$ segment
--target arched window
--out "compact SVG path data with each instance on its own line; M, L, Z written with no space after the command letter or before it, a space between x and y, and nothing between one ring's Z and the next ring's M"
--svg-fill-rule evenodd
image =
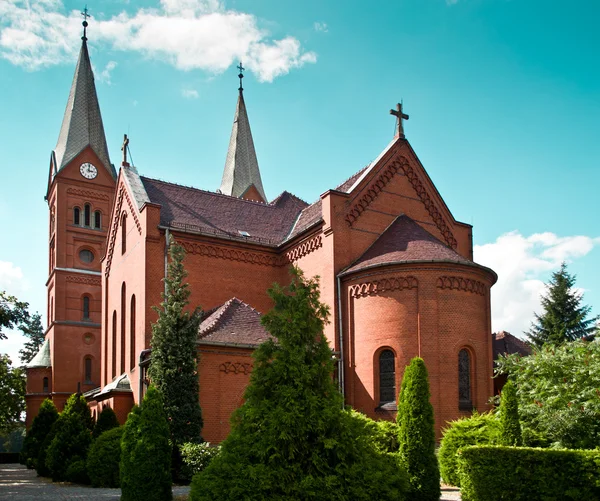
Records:
M84 359L84 384L93 384L92 377L92 360L89 356Z
M83 303L82 307L83 313L83 320L89 320L90 318L90 297L88 296L83 296Z
M79 207L74 207L73 212L73 224L79 226L81 223L81 215L80 213L81 211Z
M121 348L120 365L120 374L123 374L125 371L125 348L126 344L125 340L126 332L126 287L125 282L123 282L121 292L121 321L120 344Z
M131 295L130 318L130 371L135 367L136 355L136 348L135 344L136 338L136 300L135 295Z
M116 376L116 349L117 327L117 315L116 311L117 310L113 311L112 328L112 378L114 379Z
M43 380L43 393L49 393L49 379L48 377L44 377Z
M472 410L471 385L471 358L468 350L464 349L459 351L458 362L458 376L459 398L459 410Z
M395 402L396 398L395 375L395 355L391 350L387 349L381 352L379 358L379 395L380 405L391 402Z
M97 229L101 229L101 215L100 211L95 211L94 214L94 228Z
M123 255L126 251L126 234L127 236L126 227L126 216L125 213L122 217L122 221L121 223L122 227L121 232L121 237L122 253Z
M91 223L91 206L87 203L84 207L84 226L89 227L90 227Z

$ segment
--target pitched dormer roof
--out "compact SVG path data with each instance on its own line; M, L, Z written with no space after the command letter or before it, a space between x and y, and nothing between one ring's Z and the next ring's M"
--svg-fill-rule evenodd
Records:
M101 161L103 165L116 180L116 172L110 161L94 80L94 77L89 56L86 37L84 36L67 104L57 144L53 153L53 161L54 165L52 175L56 174L78 155L85 147L90 146Z
M235 197L242 198L253 186L266 203L267 199L263 187L254 146L242 89L240 88L227 156L220 189L221 193Z

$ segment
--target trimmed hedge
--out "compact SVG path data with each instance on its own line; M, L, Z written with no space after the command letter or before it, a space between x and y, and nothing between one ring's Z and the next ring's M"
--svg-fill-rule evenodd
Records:
M461 481L461 493L463 501L534 501L538 500L583 501L600 501L600 451L566 450L495 446L473 446L461 449L459 462Z
M438 454L441 477L444 483L460 487L460 476L458 466L458 454L459 449L469 446L478 445L494 445L498 444L500 431L500 424L496 415L490 412L481 414L474 412L472 416L463 418L449 422L447 427L443 431L443 435Z
M88 453L87 464L87 472L93 487L102 487L115 488L120 487L120 469L121 447L121 440L123 433L123 427L117 427L104 432L93 442Z

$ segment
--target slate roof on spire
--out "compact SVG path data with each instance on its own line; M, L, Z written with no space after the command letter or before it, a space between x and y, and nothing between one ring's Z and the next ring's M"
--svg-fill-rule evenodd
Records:
M79 154L88 144L116 180L116 172L110 161L94 80L92 69L87 46L86 37L84 36L67 104L57 144L54 151L55 174L63 168Z
M241 198L253 185L265 203L267 199L263 187L256 155L242 89L240 89L224 171L220 188L220 193Z

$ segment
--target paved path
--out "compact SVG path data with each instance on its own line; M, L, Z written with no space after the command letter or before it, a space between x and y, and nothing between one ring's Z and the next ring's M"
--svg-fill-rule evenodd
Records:
M67 483L52 483L49 479L38 477L34 470L29 470L18 464L0 464L0 500L23 501L120 501L120 489L95 488ZM443 486L441 501L461 501L459 490L451 487ZM189 493L189 487L174 487L173 491L176 498Z

